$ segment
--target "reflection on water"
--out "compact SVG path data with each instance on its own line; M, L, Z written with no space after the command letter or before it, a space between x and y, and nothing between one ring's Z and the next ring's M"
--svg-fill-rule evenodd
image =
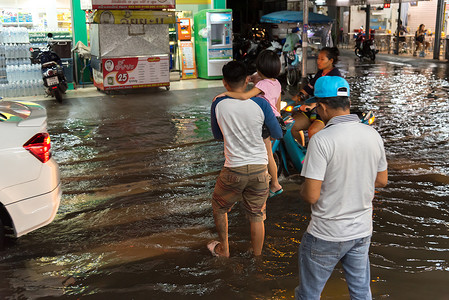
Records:
M50 117L49 126L52 137L55 157L60 164L64 189L63 200L56 220L50 225L11 243L9 250L0 256L0 287L0 298L87 297L94 299L260 299L291 299L298 280L297 247L309 220L310 208L298 198L299 177L281 178L285 193L268 201L264 257L256 261L247 253L250 245L249 227L242 211L236 207L229 215L231 260L212 258L204 245L216 235L209 201L216 177L223 163L222 144L212 139L209 126L210 99L223 89L216 88L207 90L174 91L160 94L106 97L101 99L73 101L64 105L46 103ZM373 109L377 116L376 127L384 138L389 164L390 184L375 195L374 233L371 251L373 294L375 298L410 299L444 299L449 278L449 238L448 233L449 211L449 164L446 159L449 148L449 109L447 72L439 65L426 68L384 63L373 65L362 65L346 58L341 65L351 85L353 106L363 110ZM323 299L349 299L342 269L337 267L324 290Z

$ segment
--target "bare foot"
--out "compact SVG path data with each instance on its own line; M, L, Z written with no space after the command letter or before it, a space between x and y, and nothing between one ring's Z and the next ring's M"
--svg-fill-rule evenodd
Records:
M221 243L217 241L212 241L207 244L208 251L209 250L213 256L218 257L229 257L229 251L226 251L223 247Z
M215 252L218 256L222 257L226 257L228 258L230 256L229 251L224 250L222 245L220 242L215 248Z

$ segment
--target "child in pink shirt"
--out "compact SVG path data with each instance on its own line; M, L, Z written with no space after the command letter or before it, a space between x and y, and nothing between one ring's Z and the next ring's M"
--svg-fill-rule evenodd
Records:
M281 85L276 78L279 75L281 67L281 63L277 54L269 50L263 50L256 59L257 74L260 78L252 89L244 93L230 92L226 92L218 96L223 96L225 95L237 99L245 100L256 96L264 98L269 102L273 112L278 119L281 125L281 129L286 127L280 114L281 90ZM269 132L264 126L262 134L267 151L268 157L268 171L272 178L270 185L270 197L277 195L283 192L282 186L279 183L277 173L277 166L274 160L270 136Z

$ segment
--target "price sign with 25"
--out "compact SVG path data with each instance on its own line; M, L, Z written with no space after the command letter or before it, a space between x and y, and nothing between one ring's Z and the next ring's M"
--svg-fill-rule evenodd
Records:
M116 74L116 81L120 84L124 84L128 81L129 77L127 72L125 71L121 71Z

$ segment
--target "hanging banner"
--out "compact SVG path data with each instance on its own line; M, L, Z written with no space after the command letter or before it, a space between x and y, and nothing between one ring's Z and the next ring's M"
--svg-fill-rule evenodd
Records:
M162 11L136 10L96 10L90 20L91 23L102 24L172 24L176 23L175 12Z
M197 74L195 58L193 46L193 43L190 41L179 41L179 45L181 54L182 62L182 79L193 79L197 78Z
M175 0L122 0L82 0L81 5L81 10L104 9L175 9Z
M104 90L128 89L135 88L155 87L162 86L169 86L169 55L161 55L159 56L133 57L111 58L102 58L102 74L95 74L94 77L97 87Z

